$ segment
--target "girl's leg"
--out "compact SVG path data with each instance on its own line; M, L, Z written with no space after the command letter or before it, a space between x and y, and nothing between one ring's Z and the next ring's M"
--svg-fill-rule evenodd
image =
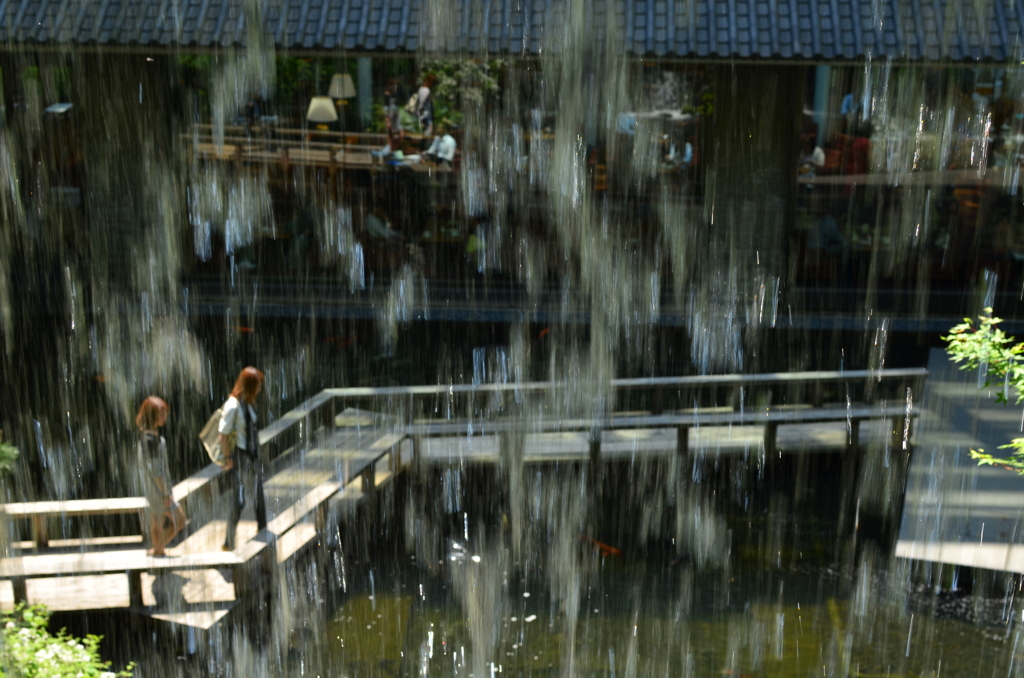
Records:
M164 551L167 541L163 527L163 514L158 514L151 517L150 522L150 534L152 547L149 551L149 555L160 556L164 555Z
M258 530L262 530L266 528L267 524L266 506L266 502L264 490L262 473L257 473L255 477L255 514Z
M227 525L227 531L225 541L223 545L223 550L233 550L235 546L236 529L245 503L245 494L240 467L244 462L241 454L236 451L234 458L234 465L231 471L231 505Z
M166 531L166 540L165 545L171 542L174 538L183 528L186 522L186 517L183 509L179 504L175 504L171 510L170 514L171 522L171 526Z

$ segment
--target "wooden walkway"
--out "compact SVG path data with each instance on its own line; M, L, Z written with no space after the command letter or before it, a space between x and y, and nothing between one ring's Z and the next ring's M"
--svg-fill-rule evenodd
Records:
M19 556L0 559L0 578L9 580L0 584L0 608L11 609L16 598L62 610L75 609L135 608L159 619L207 629L224 617L235 604L238 594L236 582L255 578L260 567L288 562L323 533L329 512L339 513L342 505L359 503L367 490L387 482L403 464L399 436L385 432L380 425L350 426L339 416L342 427L319 431L314 444L293 448L273 461L271 474L265 482L269 524L265 531L258 533L250 498L238 526L236 551L225 553L220 548L226 532L227 496L204 501L194 493L175 492L189 507L190 528L186 537L167 550L169 558L148 557L139 535L127 537L126 542L112 545L81 544L79 540L51 540L48 548L35 550L32 541L18 544L32 551ZM193 477L181 485L193 490L211 487ZM18 504L6 509L11 519L26 517ZM207 467L202 473L204 478L216 477Z
M166 558L147 557L140 535L101 539L63 539L46 527L97 511L95 504L6 505L9 535L13 522L37 517L32 540L13 544L22 554L0 560L0 607L9 609L16 599L44 603L56 610L126 608L169 622L208 629L225 617L250 587L257 587L313 544L319 544L347 511L411 464L489 463L498 460L502 436L522 434L524 464L570 460L627 459L676 453L771 454L856 450L867 441L904 436L916 411L902 402L821 406L821 400L837 385L845 395L857 389L869 399L883 380L898 380L898 394L907 382L917 389L927 373L922 370L891 370L882 372L798 373L775 375L734 375L615 381L611 386L624 394L640 391L647 409L597 418L533 418L509 413L509 402L556 397L563 384L498 384L324 390L260 431L260 444L269 469L265 483L269 523L266 530L257 531L251 500L238 527L238 548L226 554L219 549L226 530L227 498L217 492L219 469L211 465L175 486L175 495L186 507L191 525ZM747 408L742 390L729 406L673 409L702 389L775 389L760 395L786 404ZM109 499L111 513L138 511L137 498ZM438 420L424 414L461 412L470 416ZM804 403L784 397L795 386Z
M895 555L913 561L944 565L947 578L954 566L1015 573L1024 573L1024 477L999 466L979 466L970 456L970 449L984 449L995 453L1008 452L997 447L1021 435L1024 414L1020 405L995 405L993 391L978 388L977 371L959 371L940 348L931 350L929 366L931 372L925 393L929 406L918 426L916 452L909 469L905 506ZM938 582L942 568L935 566L932 571Z

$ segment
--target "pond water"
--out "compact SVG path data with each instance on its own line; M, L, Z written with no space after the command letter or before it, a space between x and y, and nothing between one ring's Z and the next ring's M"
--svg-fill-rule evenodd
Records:
M1012 593L994 598L944 591L913 582L907 567L865 557L856 568L823 566L821 554L832 546L808 540L796 547L800 553L772 556L743 546L724 571L699 572L690 560L675 561L672 549L629 550L607 556L585 540L573 545L568 564L539 559L523 566L498 549L480 546L476 534L466 544L452 542L451 555L435 567L417 567L414 562L373 571L373 587L367 572L351 577L337 610L303 655L314 675L353 676L465 676L469 675L556 676L921 676L1018 675L1021 658L1019 612Z

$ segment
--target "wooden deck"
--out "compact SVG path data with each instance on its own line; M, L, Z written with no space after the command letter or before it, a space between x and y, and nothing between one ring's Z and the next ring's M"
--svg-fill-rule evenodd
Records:
M288 563L323 532L326 514L342 504L359 502L372 475L374 488L387 481L402 463L400 437L376 427L359 426L322 431L315 444L289 451L271 465L274 472L264 481L269 521L266 531L258 533L250 499L238 527L236 550L226 553L221 550L226 528L227 496L213 499L210 509L190 514L191 530L161 558L148 556L138 536L117 539L117 543L82 544L79 540L51 540L48 548L40 548L20 556L0 559L0 589L0 609L11 609L16 599L45 604L53 609L68 610L131 608L160 620L208 629L229 613L239 596L235 582L254 575L243 568L258 568L273 553L271 565ZM74 502L62 504L72 516L100 512L105 500L93 500L81 506ZM190 489L207 487L216 474L209 467L183 484ZM39 506L20 505L7 513L11 520ZM109 500L134 506L138 498ZM34 547L30 541L21 546Z
M997 448L1022 434L1022 411L1020 405L997 405L992 390L978 389L977 371L961 372L941 349L932 349L928 366L933 375L929 377L925 397L929 405L918 426L916 452L909 469L905 505L896 552L900 558L925 563L953 566L1017 573L1024 572L1024 533L1021 529L1021 520L1024 515L1024 477L999 466L979 467L969 454L971 449L984 449L995 453L1008 452ZM931 572L938 574L942 568L934 567Z
M235 552L221 552L226 527L227 497L217 494L219 468L211 465L175 486L175 496L187 506L191 525L163 559L147 556L139 535L101 539L51 539L46 547L26 541L24 554L0 559L0 608L9 609L16 599L44 603L55 609L129 608L167 622L209 628L226 617L250 587L260 586L318 540L346 511L411 464L488 463L498 460L501 437L516 431L524 435L523 463L543 463L562 460L631 459L639 455L828 452L856 450L867 441L898 437L917 412L905 405L863 404L824 407L806 403L746 409L741 398L733 406L664 411L661 391L762 385L787 388L803 380L817 385L844 379L870 385L884 379L910 380L917 385L927 373L921 370L881 372L803 373L780 375L734 375L612 382L615 389L655 392L649 411L621 413L597 419L509 417L479 409L470 419L440 421L412 416L422 400L460 397L470 413L483 398L492 403L517 393L543 398L563 387L556 384L500 384L324 390L260 431L260 444L270 466L265 483L269 524L258 532L250 500L241 518ZM98 507L73 503L50 506L65 519ZM33 508L7 510L8 521L26 517ZM821 390L807 389L809 400L820 398ZM134 498L111 500L129 506Z

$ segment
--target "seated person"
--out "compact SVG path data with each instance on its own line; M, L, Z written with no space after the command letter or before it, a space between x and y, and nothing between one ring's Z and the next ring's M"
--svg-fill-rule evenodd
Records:
M450 135L446 133L441 136L435 136L428 150L424 153L424 157L435 162L450 163L454 160L457 145L455 139Z
M816 145L815 137L806 135L803 139L802 153L799 166L798 173L801 180L813 179L818 171L824 168L826 160L825 154L822 148Z

